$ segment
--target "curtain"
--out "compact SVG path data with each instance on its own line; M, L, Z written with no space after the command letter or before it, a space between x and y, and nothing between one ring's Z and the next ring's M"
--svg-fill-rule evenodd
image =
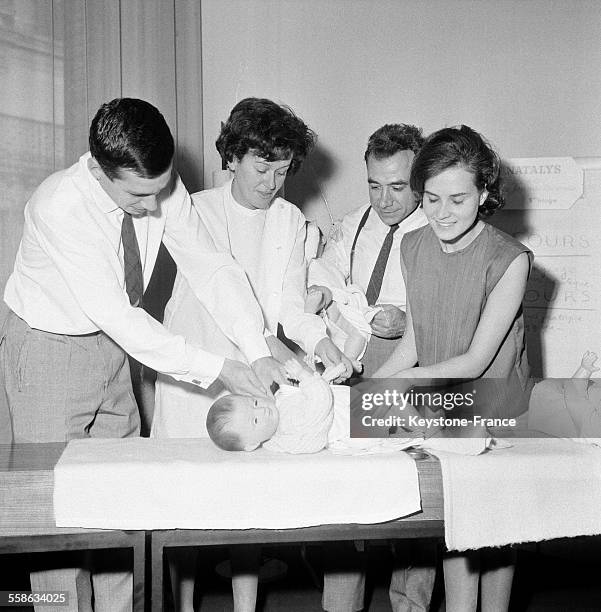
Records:
M201 28L200 0L0 0L0 70L2 86L0 90L0 253L0 287L2 291L13 266L22 231L24 206L32 192L45 177L75 162L87 149L87 132L90 120L103 102L122 96L145 98L160 109L171 128L177 143L176 166L189 190L194 191L203 187ZM158 266L156 283L160 291L168 282L172 271L167 270L165 283L161 281L162 266ZM7 307L1 301L0 318L4 316Z
M0 64L2 86L0 90L0 199L0 286L2 290L12 269L22 230L24 204L37 185L57 168L64 164L64 113L63 82L64 60L63 33L54 21L52 3L33 0L3 0L0 4L0 54L3 60ZM4 316L6 309L3 301L0 307L0 317Z

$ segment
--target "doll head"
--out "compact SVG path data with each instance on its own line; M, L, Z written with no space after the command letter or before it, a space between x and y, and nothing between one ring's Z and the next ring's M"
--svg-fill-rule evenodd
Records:
M279 414L273 399L246 395L232 394L218 399L212 405L207 416L207 429L210 437L215 444L224 450L233 451L250 451L254 450L274 435L279 422Z

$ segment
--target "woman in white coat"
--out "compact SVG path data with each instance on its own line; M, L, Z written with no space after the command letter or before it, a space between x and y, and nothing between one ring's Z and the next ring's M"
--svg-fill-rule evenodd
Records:
M352 364L328 338L323 320L318 315L303 313L306 290L306 269L305 254L306 220L298 208L277 195L287 175L295 173L314 144L315 134L288 108L266 99L248 98L237 103L223 127L215 145L232 176L223 186L191 195L192 201L218 249L230 252L246 272L264 316L267 342L275 358L285 357L287 349L276 337L278 323L282 325L285 335L300 346L308 355L318 357L326 366L345 363L347 377L352 374ZM218 382L205 390L158 375L152 435L156 437L206 437L206 415L212 402L226 391ZM178 274L171 299L165 311L164 325L194 344L230 358L244 361L244 346L237 347L225 336L189 288L184 278ZM236 611L254 609L254 602L237 601L236 584L234 580L234 601ZM191 591L187 592L184 581L180 609L188 609L185 600L191 604Z

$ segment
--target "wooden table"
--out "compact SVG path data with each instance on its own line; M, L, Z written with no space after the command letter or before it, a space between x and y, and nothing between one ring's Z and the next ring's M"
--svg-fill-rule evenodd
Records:
M152 612L163 612L163 556L165 547L229 545L236 544L266 544L389 539L444 538L443 499L440 466L435 458L429 457L417 462L422 503L422 511L401 519L379 524L344 524L292 529L202 530L156 530L151 533Z
M145 532L70 528L56 528L53 511L53 469L65 447L65 443L51 444L28 444L0 445L0 554L121 548L133 548L133 592L134 612L144 612Z
M56 528L53 514L53 469L66 445L61 444L32 444L0 445L0 553L15 553L133 547L134 562L133 575L135 612L144 611L144 562L145 532L70 528ZM159 530L151 532L152 610L163 610L163 556L165 547L243 544L266 544L327 541L392 539L444 537L442 488L440 468L437 460L428 458L417 462L422 500L422 511L401 519L375 525L345 524L293 529L207 530Z

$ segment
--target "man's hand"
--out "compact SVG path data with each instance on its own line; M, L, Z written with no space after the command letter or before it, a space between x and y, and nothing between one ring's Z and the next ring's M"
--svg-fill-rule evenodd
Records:
M406 325L406 315L404 311L394 305L388 304L376 304L382 310L375 315L371 322L372 333L377 336L383 338L393 339L401 337L405 331Z
M305 304L305 312L317 313L326 308L332 303L332 293L330 289L324 286L316 285L311 285L308 289Z
M262 396L268 396L269 392L250 367L239 361L226 358L223 366L218 378L230 393L264 397Z
M270 388L273 382L274 382L281 386L288 383L284 366L278 361L271 356L256 359L250 366L262 384L271 396Z
M348 378L352 375L354 371L361 372L361 363L352 361L336 347L330 338L326 337L319 341L315 348L315 354L319 356L324 366L325 367L334 366L341 363L344 364L344 373L338 378L333 381L337 384Z

